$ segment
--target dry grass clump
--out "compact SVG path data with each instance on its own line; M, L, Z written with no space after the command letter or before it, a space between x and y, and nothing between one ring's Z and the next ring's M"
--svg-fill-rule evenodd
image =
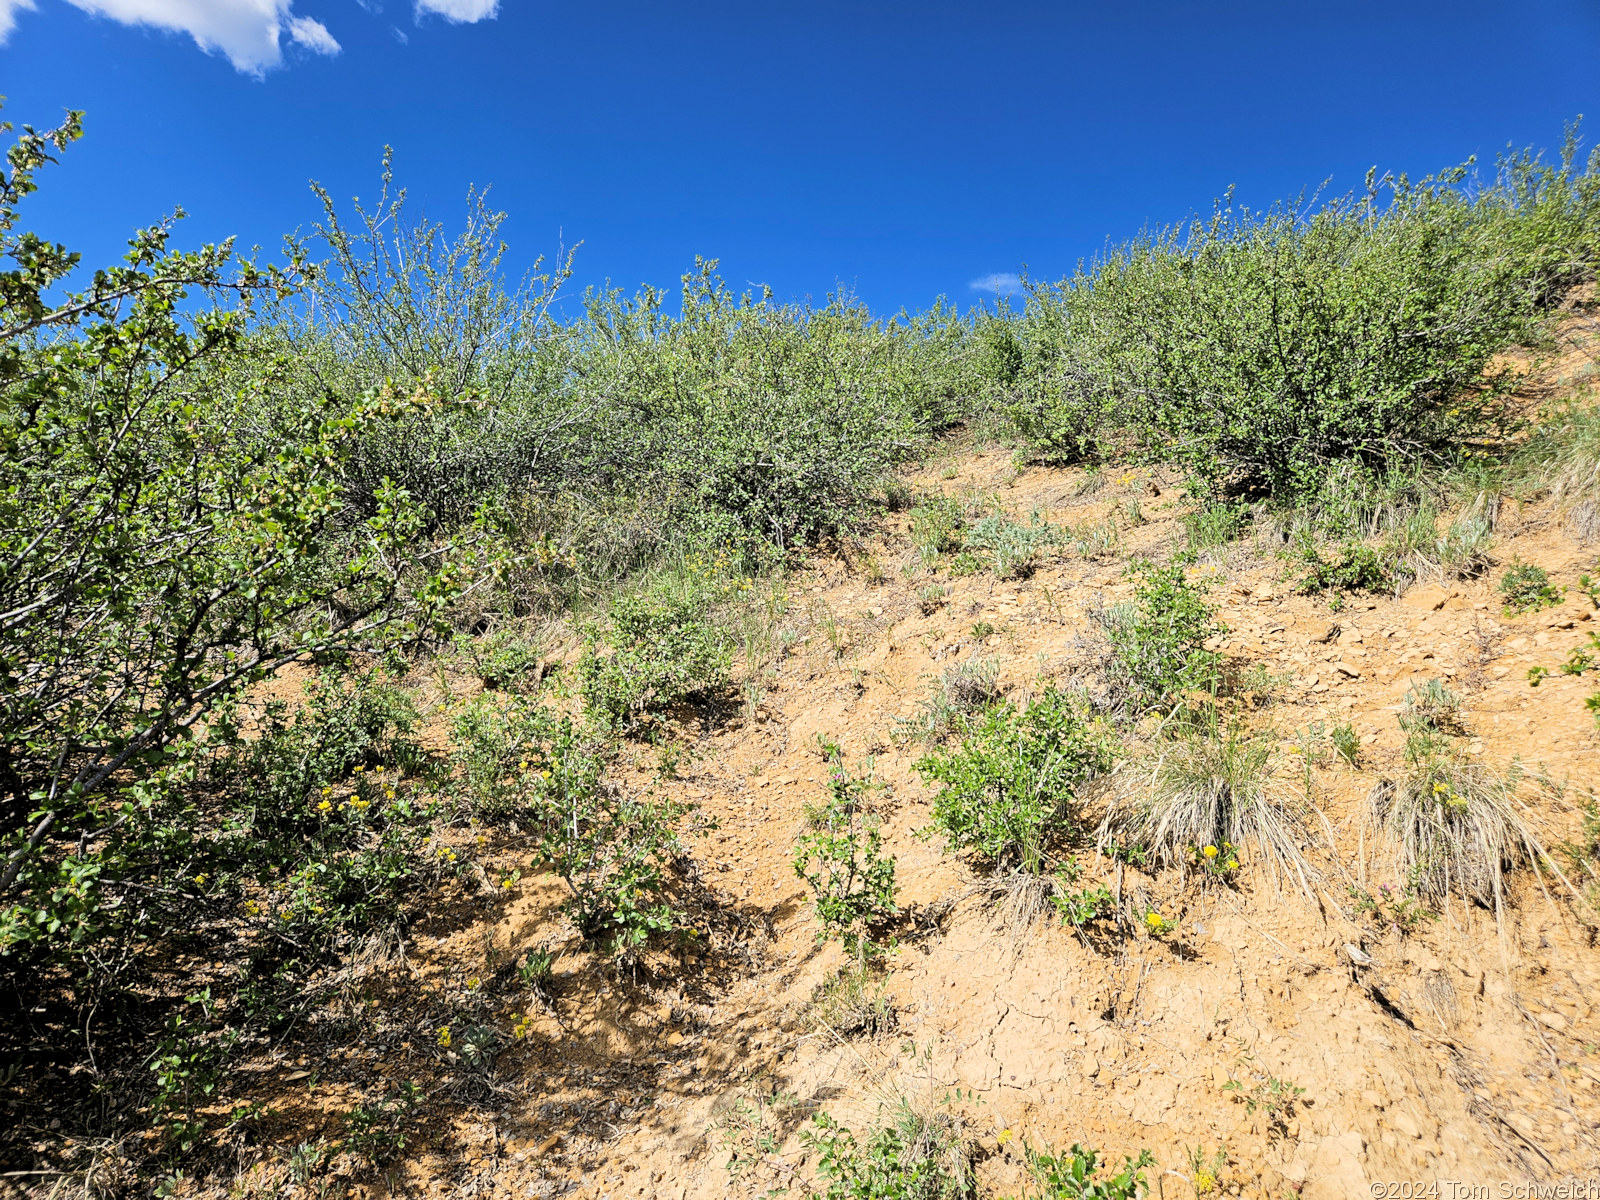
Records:
M866 963L852 963L816 987L805 1014L814 1027L830 1030L841 1037L877 1037L893 1031L897 1022L897 1013L893 1000L888 994L883 972Z
M979 711L1002 696L998 682L999 663L995 659L975 657L944 670L928 696L911 716L896 722L895 739L901 742L919 741L931 745L944 739L954 728L960 717Z
M1501 913L1504 897L1504 876L1509 870L1547 860L1547 854L1516 808L1516 797L1524 778L1516 765L1502 772L1443 753L1432 753L1424 761L1411 763L1400 781L1382 780L1370 795L1373 814L1394 840L1400 869L1427 902L1442 904L1452 893Z
M1570 531L1583 541L1600 536L1600 406L1579 407L1574 404L1537 428L1518 455L1519 462L1538 485L1546 489L1563 514Z
M1459 698L1438 679L1431 679L1407 691L1398 721L1407 734L1405 768L1399 780L1381 780L1369 795L1372 816L1393 839L1399 869L1425 901L1438 905L1455 895L1493 909L1498 917L1503 910L1505 873L1538 862L1555 866L1519 812L1517 797L1525 782L1518 764L1501 771L1465 758L1454 739L1464 735Z
M1153 747L1144 763L1123 775L1111 807L1099 825L1098 841L1103 846L1114 841L1143 846L1155 863L1185 866L1195 849L1231 843L1240 847L1251 845L1276 877L1292 876L1309 896L1311 870L1302 851L1303 823L1292 788L1277 779L1279 756L1276 738L1268 732L1253 732L1234 724L1225 729L1190 728Z

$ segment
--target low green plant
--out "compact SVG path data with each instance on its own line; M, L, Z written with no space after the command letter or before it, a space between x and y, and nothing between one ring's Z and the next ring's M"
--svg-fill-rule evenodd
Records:
M1226 1146L1219 1147L1215 1152L1208 1155L1202 1147L1196 1146L1189 1151L1190 1180L1197 1196L1205 1196L1222 1192L1228 1184L1227 1170L1229 1163L1229 1154Z
M930 616L946 604L948 596L948 588L942 585L934 584L921 588L918 593L919 610L925 616Z
M148 1063L156 1087L150 1103L170 1145L181 1154L189 1153L206 1131L206 1120L199 1110L214 1098L221 1079L226 1049L238 1034L210 1030L211 997L209 988L186 999L189 1007L199 1009L199 1020L190 1019L181 1009L168 1016L165 1032Z
M965 519L965 506L958 498L941 494L933 494L924 497L910 512L910 534L913 543L925 563L932 563L942 554L961 548Z
M1074 548L1083 559L1096 559L1105 557L1115 552L1120 542L1120 535L1114 520L1109 518L1095 525L1080 527L1073 538Z
M1075 859L1067 859L1053 873L1052 879L1054 886L1049 896L1049 901L1064 922L1071 925L1080 932L1093 921L1112 914L1115 910L1113 893L1104 882L1080 887L1082 869Z
M930 745L942 740L955 729L962 718L992 703L1002 695L998 683L998 661L975 656L944 670L928 696L910 717L896 722L895 739L901 742L916 740Z
M1082 817L1077 807L1077 789L1084 781L1108 768L1111 754L1107 739L1077 700L1052 686L1022 706L1004 701L963 718L958 725L960 741L956 748L938 747L916 763L916 770L926 783L941 785L932 805L932 828L942 834L953 851L969 851L998 870L1012 865L1034 874L1044 873L1050 840L1079 830Z
M1336 752L1348 765L1356 766L1360 753L1360 738L1352 724L1345 722L1335 726L1329 736Z
M724 1166L731 1182L735 1183L758 1174L780 1149L785 1134L791 1127L791 1115L803 1110L803 1102L792 1093L775 1090L773 1092L753 1091L737 1096L716 1123L718 1134L728 1158Z
M1331 558L1324 555L1316 545L1309 542L1303 546L1299 556L1304 572L1297 581L1297 589L1304 594L1359 592L1381 593L1393 590L1394 580L1392 573L1378 552L1367 545L1357 542L1345 542Z
M987 555L987 567L1000 579L1012 579L1025 577L1033 572L1045 551L1066 541L1067 531L1051 524L1035 512L1026 526L999 515L990 515L973 524L966 532L964 546L969 553Z
M1253 515L1248 507L1235 504L1215 503L1204 505L1184 515L1183 522L1188 549L1192 554L1220 548L1231 543L1239 538Z
M360 1103L345 1113L343 1119L344 1135L340 1142L343 1148L364 1158L374 1167L380 1167L402 1155L411 1143L414 1131L410 1127L424 1097L424 1090L411 1080L404 1080L374 1101Z
M1155 1165L1155 1160L1148 1150L1141 1150L1137 1156L1125 1155L1121 1170L1112 1170L1110 1163L1102 1163L1094 1149L1074 1143L1067 1152L1057 1155L1048 1147L1037 1149L1025 1144L1024 1154L1032 1184L1023 1195L1038 1200L1136 1200L1149 1192L1144 1169Z
M807 808L807 828L794 849L794 872L812 889L819 939L838 937L848 951L863 961L873 947L869 938L873 926L898 913L896 902L895 859L881 852L881 837L876 818L865 810L865 798L873 787L870 764L862 776L850 772L837 745L823 744L828 764L827 793L822 803Z
M535 642L527 640L513 628L503 628L478 637L458 635L455 641L455 652L471 666L486 690L513 689L538 680L541 663L541 647Z
M564 908L587 943L601 945L616 958L631 956L651 935L677 929L681 915L667 897L671 868L684 849L676 829L690 807L670 799L628 793L604 779L610 748L608 743L564 713L558 713L527 697L487 694L466 707L454 720L456 790L476 812L497 820L513 820L534 835L538 863L556 872L569 892Z
M1247 1112L1253 1115L1258 1112L1265 1114L1269 1128L1279 1134L1287 1134L1287 1122L1293 1117L1295 1107L1306 1090L1276 1076L1256 1074L1254 1083L1249 1085L1238 1079L1231 1079L1223 1085L1222 1090L1233 1093L1245 1104Z
M1231 842L1225 840L1218 844L1207 844L1203 846L1190 846L1188 859L1189 864L1199 872L1203 878L1226 884L1234 882L1240 869L1239 852Z
M1503 612L1509 616L1519 615L1560 604L1564 592L1551 584L1547 571L1535 565L1517 562L1507 569L1499 584L1499 590L1504 599Z
M1435 677L1409 687L1402 700L1402 708L1397 720L1402 730L1409 734L1433 734L1442 733L1460 736L1465 733L1461 717L1461 698L1439 678Z
M1558 667L1559 673L1568 676L1580 676L1591 670L1600 669L1600 634L1589 633L1587 645L1576 647L1570 651L1567 660ZM1585 699L1584 707L1593 714L1596 724L1600 727L1600 690ZM1530 669L1527 676L1530 687L1537 687L1542 679L1550 675L1550 670L1540 665Z
M987 621L977 621L971 628L971 634L973 638L980 641L985 640L994 634L995 628L993 624Z
M628 727L645 711L664 708L697 694L714 691L727 685L731 666L731 646L728 636L708 619L706 595L691 591L675 594L662 593L624 595L611 604L608 624L602 629L592 629L578 664L580 687L586 711L599 721Z
M805 1146L816 1155L816 1171L827 1186L817 1194L824 1200L968 1200L976 1194L965 1137L959 1120L944 1109L923 1113L902 1098L862 1141L826 1113L818 1114L800 1136Z
M1373 893L1352 884L1348 889L1357 915L1368 917L1377 925L1406 934L1414 932L1429 920L1437 919L1438 913L1427 907L1420 897L1415 881L1400 887L1382 884Z
M1126 573L1134 582L1133 604L1111 608L1100 617L1112 648L1111 681L1128 709L1135 713L1170 705L1189 693L1215 693L1221 683L1221 655L1207 648L1208 641L1226 632L1226 626L1216 620L1214 608L1207 602L1205 585L1190 579L1186 571L1187 560L1180 558L1163 567L1143 557L1131 563Z
M1564 841L1559 848L1567 858L1572 871L1584 884L1583 893L1592 912L1600 915L1600 800L1592 792L1584 803L1581 833L1576 841Z

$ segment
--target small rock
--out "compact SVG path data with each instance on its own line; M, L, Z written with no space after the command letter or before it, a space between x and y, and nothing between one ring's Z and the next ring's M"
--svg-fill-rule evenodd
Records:
M1412 1139L1421 1139L1422 1131L1415 1119L1408 1113L1402 1110L1396 1112L1392 1115L1390 1123L1395 1130L1403 1135Z
M1540 1011L1533 1011L1532 1014L1537 1021L1556 1031L1565 1031L1568 1023L1565 1017L1556 1013Z
M1098 1058L1094 1055L1090 1053L1085 1059L1082 1065L1082 1073L1085 1078L1093 1078L1099 1074L1101 1067Z
M1424 587L1411 589L1402 600L1403 606L1430 611L1436 611L1443 608L1453 593L1439 587Z
M1334 669L1348 678L1355 679L1360 677L1360 672L1352 666L1342 661L1334 664Z
M674 1031L668 1034L666 1040L666 1044L670 1047L675 1047L683 1044L685 1038L681 1032Z

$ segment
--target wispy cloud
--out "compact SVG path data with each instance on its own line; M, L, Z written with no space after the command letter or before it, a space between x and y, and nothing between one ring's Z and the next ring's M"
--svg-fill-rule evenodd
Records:
M308 17L292 17L288 23L288 31L294 42L315 53L327 56L337 55L341 50L340 45L320 22Z
M4 44L11 31L15 26L17 13L34 9L35 5L32 0L0 0L0 44Z
M337 55L341 48L328 29L315 19L292 14L293 0L69 0L86 12L131 25L145 25L191 36L203 51L223 54L238 71L259 77L283 63L282 36L311 52L322 55ZM0 40L8 30L12 12L32 0L0 0Z
M429 14L440 16L453 23L462 24L473 23L497 17L499 9L499 0L415 0L415 13L418 20Z
M1022 281L1019 275L1012 273L995 273L971 280L968 285L971 290L993 294L997 297L1014 295L1022 292Z

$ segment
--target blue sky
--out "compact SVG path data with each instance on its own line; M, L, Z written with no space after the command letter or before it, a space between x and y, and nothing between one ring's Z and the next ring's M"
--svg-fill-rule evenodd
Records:
M1113 238L1205 208L1231 183L1253 204L1293 195L1332 177L1336 191L1357 186L1368 165L1423 174L1475 153L1488 160L1509 142L1556 147L1566 118L1590 111L1590 135L1600 136L1600 5L1576 0L1512 3L1177 4L881 3L544 3L522 0L341 0L0 0L0 83L10 120L50 125L65 107L85 108L87 133L28 206L27 226L81 250L92 265L117 255L128 232L180 204L191 213L180 239L191 244L228 235L276 251L284 233L317 219L310 178L342 198L376 194L382 146L394 146L397 175L429 216L455 222L469 183L492 184L517 269L564 239L581 241L579 280L673 285L697 253L720 258L729 281L770 284L782 298L822 297L842 283L879 310L925 306L941 293L966 306L982 294L972 281L1022 271L1057 278Z

